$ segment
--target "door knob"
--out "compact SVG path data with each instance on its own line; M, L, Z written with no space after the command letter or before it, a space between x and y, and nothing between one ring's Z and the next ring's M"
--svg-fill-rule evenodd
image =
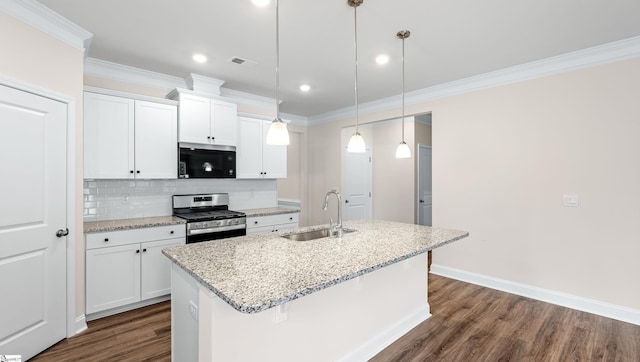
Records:
M69 232L68 228L64 229L61 229L57 230L56 235L59 238L65 236L66 236L70 233Z

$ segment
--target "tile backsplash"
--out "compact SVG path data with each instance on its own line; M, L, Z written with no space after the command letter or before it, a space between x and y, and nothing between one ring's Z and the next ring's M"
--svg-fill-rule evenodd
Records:
M229 193L230 209L237 210L277 206L277 180L241 180L211 179L180 179L176 180L84 180L84 211L83 216L85 221L98 221L144 217L172 215L172 203L171 196L177 194L209 193L222 192Z

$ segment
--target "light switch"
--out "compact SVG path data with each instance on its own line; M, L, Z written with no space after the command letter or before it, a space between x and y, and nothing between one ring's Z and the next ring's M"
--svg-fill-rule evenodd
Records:
M578 207L579 205L579 196L577 195L569 195L565 194L564 196L563 194L563 206L574 207Z

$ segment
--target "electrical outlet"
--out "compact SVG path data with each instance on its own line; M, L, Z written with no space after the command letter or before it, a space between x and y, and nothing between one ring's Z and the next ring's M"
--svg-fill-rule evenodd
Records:
M565 194L564 196L563 194L563 206L576 207L580 206L579 205L579 196L577 195L569 195Z
M198 307L193 301L189 301L189 312L192 318L196 320L197 322L198 318Z

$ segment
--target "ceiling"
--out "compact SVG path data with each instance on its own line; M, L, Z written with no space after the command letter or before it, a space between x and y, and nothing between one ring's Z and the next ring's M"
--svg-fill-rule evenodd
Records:
M406 92L412 91L508 67L640 35L640 1L636 0L392 0L367 0L357 9L358 31L358 76L359 104L400 94L402 89L401 57L402 43L396 36L397 30L408 29L412 34L405 42ZM275 98L275 5L258 8L249 0L81 0L39 0L45 5L95 35L87 56L183 78L192 73L224 80L224 88ZM354 105L354 13L346 0L280 0L280 94L282 112L302 116L313 116ZM375 63L374 58L381 53L387 53L391 59L384 67ZM208 56L208 63L197 64L191 58L196 51ZM256 63L242 66L228 61L233 57L244 58ZM312 90L304 94L297 88L303 83L309 84Z

